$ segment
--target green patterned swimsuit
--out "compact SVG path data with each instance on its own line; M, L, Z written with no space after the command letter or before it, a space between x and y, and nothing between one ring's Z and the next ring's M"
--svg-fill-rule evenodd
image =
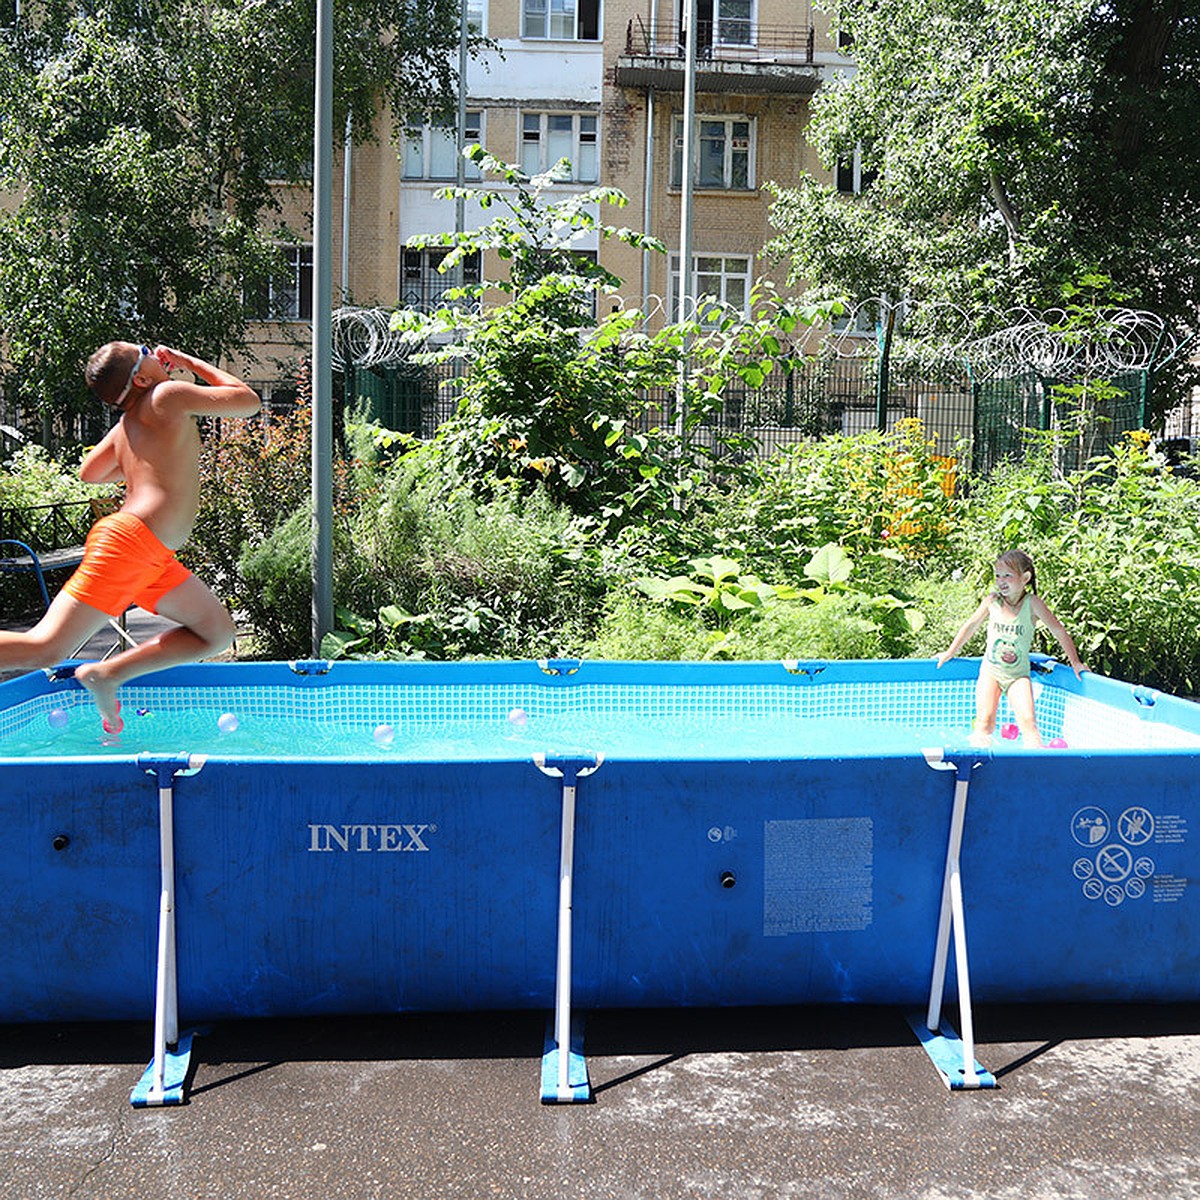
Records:
M1004 693L1015 680L1030 676L1030 652L1034 630L1034 619L1031 609L1030 595L1027 591L1017 612L1010 616L1002 601L992 601L990 605L986 649L984 661Z

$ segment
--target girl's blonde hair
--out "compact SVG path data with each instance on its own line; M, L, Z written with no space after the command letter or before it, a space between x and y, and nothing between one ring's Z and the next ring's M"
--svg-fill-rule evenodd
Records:
M1023 550L1013 549L1005 552L996 559L995 566L1003 565L1020 574L1028 573L1030 577L1027 591L1037 592L1036 581L1036 571L1032 560Z

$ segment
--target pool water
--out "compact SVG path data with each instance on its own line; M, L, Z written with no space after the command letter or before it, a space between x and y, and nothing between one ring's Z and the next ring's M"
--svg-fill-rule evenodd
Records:
M761 758L916 751L926 745L966 742L968 728L914 727L883 721L781 716L751 719L745 717L648 719L635 712L620 715L560 714L511 722L504 713L477 721L391 726L384 713L378 722L311 722L247 715L238 717L236 729L220 710L200 709L159 714L150 709L129 714L119 735L104 733L97 712L89 705L70 709L66 727L55 729L47 721L30 723L22 733L0 741L3 756L36 757L106 756L181 750L230 758L291 759L335 758L425 761L521 760L538 751L571 756L597 753L624 758Z
M52 693L10 710L7 728L0 728L0 756L30 758L106 757L180 752L240 759L336 759L422 761L523 760L536 753L656 760L664 758L751 759L908 754L928 746L967 745L974 698L970 686L925 685L923 695L888 684L827 690L764 686L717 688L578 687L569 690L487 686L334 688L305 691L271 688L128 688L123 691L123 731L106 734L89 696L78 688ZM1039 719L1046 741L1060 734L1062 717L1050 710ZM995 737L996 752L1021 751L1021 741Z

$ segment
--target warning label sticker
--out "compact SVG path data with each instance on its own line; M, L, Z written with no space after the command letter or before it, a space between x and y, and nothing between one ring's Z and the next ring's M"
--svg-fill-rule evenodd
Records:
M1075 843L1089 852L1074 859L1070 868L1086 899L1102 901L1113 908L1148 897L1152 903L1177 903L1187 890L1188 879L1160 872L1153 853L1155 847L1181 845L1187 841L1187 818L1178 814L1156 814L1141 805L1130 805L1117 813L1114 820L1105 809L1088 805L1073 813L1070 832Z
M873 892L873 823L869 817L853 818L772 820L764 823L764 936L777 936L804 933L865 930L871 923Z

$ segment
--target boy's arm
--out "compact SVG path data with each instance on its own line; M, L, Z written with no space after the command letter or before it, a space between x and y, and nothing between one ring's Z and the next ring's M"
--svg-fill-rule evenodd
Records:
M154 353L168 368L183 367L210 386L204 387L184 381L168 380L158 385L155 393L156 399L168 400L173 404L181 404L193 415L241 417L252 416L261 409L261 400L257 393L239 378L198 357L164 346L158 346Z
M89 450L82 460L79 473L82 480L87 483L102 483L117 482L123 478L123 473L119 465L115 449L115 439L118 426L113 426L101 441Z
M1062 624L1048 608L1040 598L1034 595L1033 614L1049 631L1061 647L1069 663L1078 678L1086 668L1080 659L1075 645L1070 635Z
M938 668L955 656L958 652L981 626L987 618L989 609L988 601L984 600L974 614L964 623L955 636L949 648L940 655L937 660Z

